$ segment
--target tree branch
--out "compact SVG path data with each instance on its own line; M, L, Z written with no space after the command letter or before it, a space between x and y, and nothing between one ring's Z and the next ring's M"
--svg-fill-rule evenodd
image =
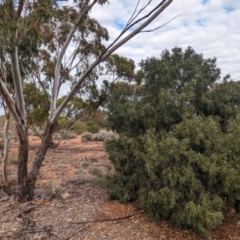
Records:
M14 47L13 52L11 55L11 64L12 72L14 83L15 91L17 102L21 116L21 118L24 122L24 126L26 124L25 109L24 99L23 94L22 84L19 67L18 56L18 51L17 47ZM12 110L9 107L10 111Z
M148 25L161 13L171 4L173 0L166 0L168 1L164 4L162 3L166 1L163 1L158 5L159 9L146 20L136 29L131 33L124 38L119 42L115 44L102 55L92 63L89 67L83 74L78 81L73 87L68 95L62 103L56 110L50 119L50 123L54 123L61 113L64 108L78 90L85 79L92 71L97 65L103 61L111 54L117 49L120 47L140 32ZM141 18L142 19L146 18L147 14L145 17ZM154 10L150 11L153 12L153 11Z
M24 129L25 127L23 119L22 119L20 114L19 116L19 111L17 106L16 105L14 100L11 96L11 95L5 85L3 81L0 78L0 93L2 96L9 110L12 114L15 121L16 121L17 125L22 137L26 137L25 129Z
M39 132L38 134L38 132L33 125L28 124L29 129L33 131L40 139L44 139L43 138Z
M139 11L137 15L134 17L131 16L132 20L129 20L126 26L119 35L106 49L102 54L103 55L120 39L124 34L128 30L135 25L146 18L147 18L155 11L161 6L163 5L166 0L164 0L159 4L152 10L147 14L141 18L137 20L134 22L133 22L136 17L148 6L151 1L150 1L145 5L147 6L142 7ZM136 7L134 11L136 12Z
M72 27L62 48L59 54L56 65L55 72L55 76L54 78L52 98L50 110L50 116L51 118L56 109L56 105L58 92L59 87L60 75L60 71L62 60L68 46L69 46L71 39L72 41L73 36L76 31L79 24L86 15L92 8L97 2L97 0L94 0L86 9L82 14L80 14L79 18L76 24Z
M147 30L142 30L141 33L146 32L152 32L165 26L171 22L178 17L179 17L185 14L186 13L182 13L182 14L176 16L171 19L167 22L153 29Z
M19 3L17 11L17 17L20 18L22 12L25 2L25 0L19 0Z
M134 18L133 16L131 20L131 17L129 21L127 24L127 26L130 26L133 21L139 16L142 11L144 11L144 10L151 2L151 0L149 0L149 1L146 5L142 7L136 15Z
M132 19L133 21L135 17L134 16L140 3L140 0L138 0L138 3L137 3L135 8L131 16L128 21L126 26L128 26L132 21Z

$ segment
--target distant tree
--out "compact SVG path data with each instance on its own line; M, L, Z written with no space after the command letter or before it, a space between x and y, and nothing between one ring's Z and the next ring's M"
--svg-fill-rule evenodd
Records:
M50 104L48 97L48 95L45 91L40 91L39 87L38 89L35 83L25 83L23 87L24 96L25 102L25 106L27 117L27 121L28 127L32 130L37 133L37 127L43 127L47 120L49 112Z
M109 116L108 120L112 129L119 133L119 139L110 140L107 144L107 150L109 157L115 168L116 174L110 178L109 191L111 198L117 198L124 202L135 200L146 209L153 220L167 219L181 228L191 228L207 240L209 231L216 227L223 218L222 209L226 201L227 206L234 207L238 212L240 208L240 163L239 124L240 118L239 111L240 107L237 93L240 83L228 82L220 84L220 69L216 67L216 59L204 59L202 54L197 54L190 46L184 51L176 46L172 51L164 50L160 58L149 58L141 62L142 84L137 92L134 85L122 83L115 86L108 104Z
M61 115L62 116L66 118L72 119L76 119L76 120L80 118L81 114L88 105L82 98L75 96L74 96L72 100L66 106ZM67 96L62 96L64 97L59 98L57 102L57 106L59 106L64 100Z

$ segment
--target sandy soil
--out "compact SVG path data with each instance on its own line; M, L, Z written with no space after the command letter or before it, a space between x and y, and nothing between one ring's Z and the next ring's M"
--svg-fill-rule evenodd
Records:
M104 150L104 146L102 142L82 143L79 136L77 138L63 141L59 147L55 149L49 149L43 165L40 174L36 187L36 192L34 201L23 203L17 202L14 196L7 196L0 187L0 240L11 239L22 239L26 240L35 239L58 239L65 240L69 239L98 240L158 240L189 240L200 239L193 232L180 230L173 227L167 222L163 222L156 224L149 221L146 213L140 209L134 204L122 204L116 201L108 201L106 192L95 184L96 172L105 173L111 165ZM216 230L212 232L212 239L221 240L227 239L235 240L240 239L240 218L234 211L228 210L224 221ZM17 167L16 163L17 143L11 143L9 161L10 161L8 173L13 188L16 181L16 173ZM36 151L40 143L38 137L30 137L30 158L29 165L31 165Z

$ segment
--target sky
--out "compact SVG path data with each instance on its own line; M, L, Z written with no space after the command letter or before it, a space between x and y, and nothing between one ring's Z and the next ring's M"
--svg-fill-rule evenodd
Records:
M166 49L171 49L177 46L186 49L189 45L198 53L202 53L205 58L217 57L217 65L221 70L223 78L226 74L230 74L233 80L240 80L240 21L238 20L240 15L240 0L173 0L172 4L145 29L153 29L168 22L172 19L174 19L165 26L155 31L147 33L140 33L115 52L125 57L131 58L135 61L136 65L142 60L148 57L160 57L161 52ZM102 26L108 29L110 38L106 45L110 44L119 34L131 16L139 0L109 0L110 4L102 6L97 4L91 12L91 16L99 21ZM162 0L152 0L145 13L157 5ZM73 5L74 0L58 1L59 5ZM139 7L143 6L149 0L140 0ZM61 90L61 95L65 95L69 90L65 88Z
M155 21L150 24L146 29L153 29L167 22L175 17L169 24L153 32L147 33L141 33L117 50L117 54L133 59L137 63L148 57L160 57L161 52L166 49L171 49L177 46L186 49L189 45L198 53L202 53L205 58L217 57L217 65L221 70L223 76L230 74L233 80L240 80L240 23L239 19L240 13L240 0L186 0L182 1L178 0L174 0L170 6L161 13ZM102 25L108 29L110 37L108 44L118 36L132 14L139 0L110 0L110 4L102 6L99 5L94 7L91 16L98 20ZM146 11L157 5L160 1L156 0L152 0ZM148 2L141 0L139 6L140 7Z

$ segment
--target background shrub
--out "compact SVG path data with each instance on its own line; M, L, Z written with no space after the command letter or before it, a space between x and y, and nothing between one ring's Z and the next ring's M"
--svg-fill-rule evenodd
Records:
M73 125L72 129L75 134L79 135L83 133L88 131L88 127L86 123L82 122L77 122L77 123Z
M111 131L101 130L99 132L94 134L89 132L86 132L81 135L81 138L83 142L92 141L103 141L105 142L111 139L116 138L117 138L117 134L115 134Z
M99 132L99 127L92 122L80 122L82 121L77 122L73 119L68 119L64 117L61 117L58 121L57 131L69 129L70 128L75 134L79 135L85 132L95 133Z
M139 205L147 210L151 219L157 221L164 219L169 220L180 228L190 228L196 231L201 237L208 239L210 231L218 225L223 218L222 208L228 206L240 211L240 130L239 99L240 83L226 80L222 84L216 82L220 79L220 70L216 66L216 59L204 59L202 55L197 53L190 47L184 51L176 46L171 53L167 50L163 52L160 58L150 58L140 63L143 78L141 86L119 82L115 85L108 104L109 115L108 119L111 128L119 134L119 139L114 138L106 143L106 147L109 157L115 168L115 175L108 177L109 181L108 187L109 195L112 199L119 199L123 202L132 201L137 201Z
M58 121L57 129L58 131L61 130L65 130L69 128L69 127L73 125L74 121L75 120L71 120L64 117L60 117Z
M88 132L93 133L98 133L99 131L99 127L94 124L90 125L88 125L88 129L87 127Z

